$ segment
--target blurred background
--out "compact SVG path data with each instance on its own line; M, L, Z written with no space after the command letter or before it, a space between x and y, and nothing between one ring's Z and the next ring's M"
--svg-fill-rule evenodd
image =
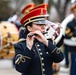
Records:
M71 5L74 1L75 0L0 0L0 21L7 20L9 20L7 19L15 14L20 14L21 9L26 5L29 3L35 3L37 5L43 3L48 3L49 7L48 5L48 13L50 14L49 18L50 20L55 21L61 22L68 14L69 16L70 11L69 13L69 9Z
M30 3L35 3L37 5L44 3L47 3L48 4L48 8L47 13L48 11L49 15L48 19L53 22L58 22L62 23L65 18L69 15L70 15L70 9L71 5L76 1L74 0L0 0L0 75L21 75L21 74L17 72L14 68L13 61L12 62L14 55L14 53L13 44L18 41L19 27L20 29L21 25L19 21L22 15L21 16L21 11L24 7L26 5ZM61 69L60 68L63 67L64 67L65 61L65 59L59 64L59 71L54 74L55 75L69 75L69 68L64 71ZM64 47L62 45L61 49L64 51ZM13 41L9 41L10 37L12 40ZM12 19L9 18L13 17L12 18Z
M48 5L48 13L50 14L49 19L49 20L54 21L56 21L61 22L68 14L69 16L70 11L69 13L69 9L71 5L74 1L75 0L0 0L0 21L4 20L8 20L8 18L15 14L20 14L21 9L27 4L30 3L35 3L37 5L43 3L48 3L49 7Z

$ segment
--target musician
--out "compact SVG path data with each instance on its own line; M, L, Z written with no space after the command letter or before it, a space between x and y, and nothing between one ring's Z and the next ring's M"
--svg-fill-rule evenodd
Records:
M47 40L44 35L46 34L46 28L45 30L46 24L46 17L45 19L46 10L43 8L39 8L37 9L36 9L30 12L23 17L20 22L21 22L21 24L25 26L26 29L25 34L26 35L25 39L24 39L21 41L20 41L14 45L15 51L15 67L18 72L22 73L22 75L52 75L52 66L53 62L58 63L62 61L64 57L64 56L60 49L57 48L55 44L53 44L51 40Z
M71 40L72 42L70 43L71 45L68 45L70 47L71 57L70 61L71 61L71 67L70 67L70 75L76 75L76 46L73 43L75 43L76 41L75 39L76 39L76 3L74 3L71 8L71 11L74 16L74 19L70 22L67 24L67 27L65 32L65 35L66 35L66 39L68 39ZM72 43L72 42L74 42ZM72 43L72 44L71 43Z
M27 5L22 9L21 13L22 11L22 14L27 14L27 12L40 8L45 8L43 9L47 10L48 4L44 3L36 6L36 5L32 3ZM25 27L23 25L20 29L19 37L19 41L20 41L25 38L25 34L24 36L25 32ZM59 67L58 63L54 63L52 66L53 70L53 74L55 74L59 71ZM62 38L58 43L56 46L59 47L63 44L63 37L64 39L63 35ZM46 14L45 17L46 15L46 20L49 15L47 14ZM59 31L58 28L57 31ZM29 9L30 9L30 10L29 11ZM59 23L59 25L60 25L60 24ZM59 27L59 29L60 29L60 28ZM54 40L53 39L53 41L54 41Z

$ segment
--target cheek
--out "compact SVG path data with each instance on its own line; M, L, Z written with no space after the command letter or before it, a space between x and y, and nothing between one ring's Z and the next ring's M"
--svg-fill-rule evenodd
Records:
M40 29L42 28L39 27L35 28L35 30L42 30Z

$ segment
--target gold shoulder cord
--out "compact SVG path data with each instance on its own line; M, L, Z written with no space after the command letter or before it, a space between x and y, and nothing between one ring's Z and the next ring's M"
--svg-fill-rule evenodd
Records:
M20 38L18 42L25 41L27 39L22 38L21 39Z
M23 64L26 60L26 57L28 59L32 59L30 57L21 55L22 54L19 54L15 57L20 56L15 62L16 64L20 64L18 63L23 62Z

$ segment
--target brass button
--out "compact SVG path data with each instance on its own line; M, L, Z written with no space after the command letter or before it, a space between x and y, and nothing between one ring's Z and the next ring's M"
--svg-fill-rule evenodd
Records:
M42 66L44 66L44 63L42 63Z
M41 51L41 49L39 49L37 50Z
M42 70L45 71L45 69Z
M56 53L59 54L60 52L59 48L58 50L57 48Z
M37 48L38 47L41 45L37 44Z
M42 55L42 53L39 54Z
M43 56L41 59L42 60L44 60Z
M47 51L46 54L49 54Z

